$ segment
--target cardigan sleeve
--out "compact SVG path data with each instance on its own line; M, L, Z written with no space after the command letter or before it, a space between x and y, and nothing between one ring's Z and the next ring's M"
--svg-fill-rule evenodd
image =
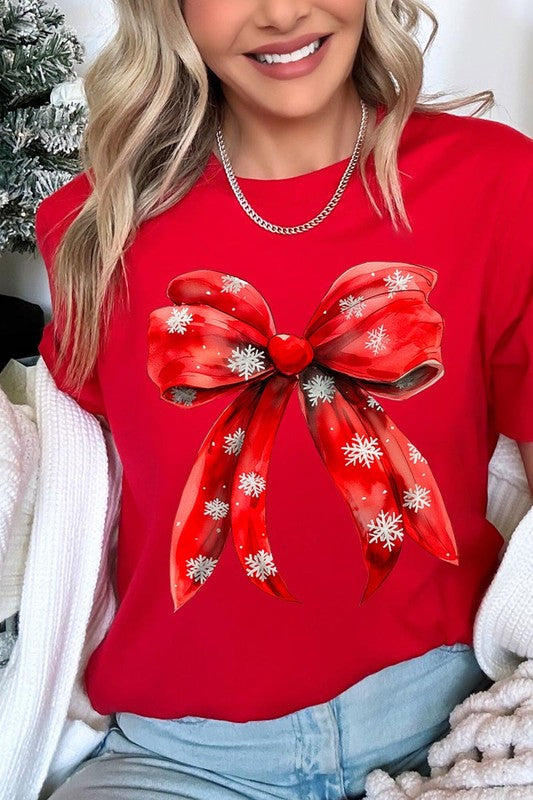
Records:
M489 408L497 431L517 441L533 441L533 232L532 228L533 212L533 139L530 143L527 161L522 163L521 179L517 182L521 188L502 210L504 217L501 231L496 233L498 241L495 252L493 280L484 314L486 345L489 361Z
M80 406L91 413L105 416L105 409L98 374L97 363L77 394L65 388L66 369L70 358L72 346L67 347L67 358L59 369L57 365L57 358L62 327L56 318L55 309L55 286L53 268L53 258L62 237L80 209L91 190L89 181L85 173L81 173L40 203L35 218L36 240L45 265L49 282L52 310L52 319L45 326L38 350L53 377L58 388L73 397Z

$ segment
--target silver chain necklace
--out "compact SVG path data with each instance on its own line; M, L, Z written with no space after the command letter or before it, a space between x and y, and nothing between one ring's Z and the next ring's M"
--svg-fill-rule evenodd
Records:
M301 225L289 227L285 227L273 224L267 221L254 211L246 199L238 183L227 154L221 130L217 127L216 136L218 146L225 172L234 193L243 209L254 222L268 231L287 235L299 233L309 230L324 220L336 206L346 187L349 179L357 163L360 151L367 127L368 113L367 107L364 101L360 99L362 115L358 137L349 163L332 198L323 210L311 220Z

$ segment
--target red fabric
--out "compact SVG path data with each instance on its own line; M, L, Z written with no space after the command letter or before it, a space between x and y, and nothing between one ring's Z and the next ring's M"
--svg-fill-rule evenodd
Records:
M126 258L130 291L130 309L116 304L108 343L98 360L97 384L124 468L117 574L120 604L111 628L88 662L84 678L91 702L99 713L126 711L167 719L193 715L239 722L277 717L308 705L326 701L369 674L442 644L471 643L475 613L496 569L503 537L485 518L488 464L500 432L523 441L533 441L533 328L532 321L533 240L529 232L532 215L533 140L496 121L445 114L434 117L415 112L404 129L399 152L400 179L413 232L394 230L386 217L378 218L355 174L336 208L320 225L294 237L271 233L254 224L240 207L216 157L212 154L203 177L179 204L143 224ZM378 397L386 414L414 447L411 457L418 467L426 463L439 489L457 541L459 565L443 562L407 535L395 566L381 586L361 605L367 574L351 510L325 467L294 392L287 401L270 454L266 522L272 554L297 603L260 591L245 573L232 542L225 547L214 572L194 598L175 611L169 587L170 533L182 492L206 435L227 407L243 389L239 384L190 409L164 400L148 371L150 314L168 303L167 287L176 278L194 270L215 270L250 282L269 304L277 333L301 337L312 315L333 282L349 268L369 262L402 263L437 273L428 303L443 320L440 378L409 397ZM285 180L239 179L246 198L264 218L280 225L296 225L311 219L333 194L347 164L349 159ZM40 234L90 191L84 174L40 205ZM41 346L41 354L53 369L52 339L46 335ZM378 484L370 487L375 508L381 504ZM90 386L79 402L92 411Z

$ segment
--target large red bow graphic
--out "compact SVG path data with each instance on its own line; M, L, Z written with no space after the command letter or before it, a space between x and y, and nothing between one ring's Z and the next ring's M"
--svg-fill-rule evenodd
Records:
M265 527L265 502L269 461L276 432L294 386L298 385L299 402L318 451L353 513L369 577L360 604L379 587L397 562L405 533L437 558L458 565L457 543L439 490L425 457L397 428L374 396L403 400L431 385L444 374L439 352L444 320L426 301L438 274L423 266L400 263L367 262L349 268L335 280L317 308L302 337L276 333L271 311L263 296L247 281L215 270L201 269L182 274L171 281L166 292L175 305L157 309L150 314L148 341L148 375L158 386L163 399L189 409L242 386L242 390L220 415L204 439L182 493L173 526L170 555L170 582L175 611L194 595L213 572L230 530L239 559L251 581L268 594L298 602L289 592L275 565Z

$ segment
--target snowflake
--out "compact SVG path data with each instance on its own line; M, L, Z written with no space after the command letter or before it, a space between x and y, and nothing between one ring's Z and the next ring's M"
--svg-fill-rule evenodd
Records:
M425 506L429 507L431 502L429 498L430 490L415 483L414 489L404 490L404 501L403 506L412 509L417 512Z
M272 555L263 549L261 549L254 555L250 554L244 558L249 567L250 568L245 571L248 576L258 577L261 581L265 581L268 576L277 573L277 568L273 561Z
M369 395L368 394L367 400L367 404L370 408L374 408L379 411L384 411L383 407L381 405L373 396Z
M409 456L413 463L417 463L419 460L427 464L427 460L413 444L409 442L408 444L409 452Z
M218 561L218 559L209 558L203 555L201 555L196 558L191 558L187 560L186 564L189 568L187 572L187 577L193 578L195 582L199 582L203 584L212 573Z
M373 461L383 455L383 452L378 448L378 437L362 438L358 432L352 438L352 443L346 443L342 448L347 455L345 464L346 466L353 465L357 463L361 463L370 468Z
M178 404L187 406L191 406L196 398L197 394L196 390L192 388L188 387L179 386L175 386L171 388L172 401Z
M223 287L220 292L229 292L237 294L247 285L246 281L230 275L226 275L222 277Z
M402 519L401 514L397 515L393 513L384 513L382 509L374 520L366 525L372 532L369 536L369 542L372 543L379 541L383 542L383 547L391 551L396 541L403 539L403 529L397 525Z
M407 290L409 281L414 277L408 273L405 276L400 270L396 269L392 276L388 275L383 279L387 286L390 290L388 295L389 299L393 297L396 291L402 291Z
M266 483L264 478L253 471L248 473L241 473L239 477L241 481L238 488L243 489L246 496L252 495L257 497L266 489Z
M173 308L171 316L166 320L168 327L169 333L176 333L185 334L187 327L193 320L193 316L189 313L189 309L185 305L178 308Z
M319 399L331 403L336 391L334 379L329 375L315 374L309 382L303 384L303 388L307 390L307 395L311 405L316 406Z
M223 446L224 451L229 454L240 454L244 441L245 434L245 430L240 427L232 434L227 434L224 438L228 444Z
M264 361L265 353L249 344L243 349L238 347L233 349L228 364L232 372L237 370L240 377L244 377L247 380L251 375L264 369Z
M339 300L339 303L342 313L345 313L347 318L358 317L362 317L362 310L366 307L366 303L364 302L364 294L354 298L351 294L347 297Z
M209 516L216 520L226 517L229 510L229 504L223 501L218 498L216 498L210 501L205 501L205 509L204 514Z
M371 348L375 355L376 354L385 349L388 344L389 337L383 325L380 325L379 328L375 328L367 332L370 340L365 343L365 347Z

